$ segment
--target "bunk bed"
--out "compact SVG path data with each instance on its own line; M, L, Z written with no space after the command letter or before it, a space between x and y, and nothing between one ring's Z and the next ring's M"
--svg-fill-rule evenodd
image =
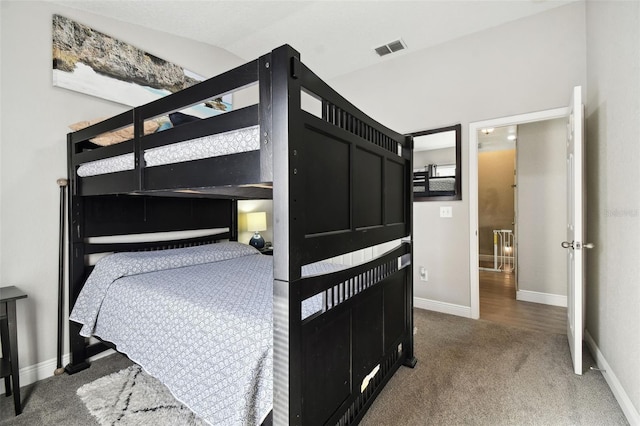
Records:
M413 191L415 197L449 196L456 195L456 178L449 176L431 176L429 171L419 169L413 172Z
M286 45L241 66L186 89L68 135L69 215L69 306L71 311L95 267L86 260L94 254L165 250L171 254L179 248L199 246L225 240L237 241L237 199L273 199L274 257L248 253L246 258L269 264L272 283L272 412L255 418L264 424L356 424L400 365L415 366L413 347L411 246L412 196L411 138L395 132L374 121L344 99L303 64L297 51ZM145 134L146 121L257 83L260 98L257 104L155 133ZM147 164L151 150L249 129L258 139L255 148L151 166ZM94 343L81 332L83 325L70 319L71 362L65 369L71 374L89 367L89 358L112 346L118 349L118 342L101 341ZM347 268L304 271L316 262L390 241L400 241L393 249L363 264ZM221 233L166 241L122 242L105 240L101 237L213 229L223 229ZM82 165L126 155L131 163L117 171L77 174ZM93 137L133 125L134 139L101 148L90 141ZM300 101L304 95L320 104L319 112L310 112ZM311 300L319 305L309 313L303 313ZM246 361L239 356L233 361L239 365Z

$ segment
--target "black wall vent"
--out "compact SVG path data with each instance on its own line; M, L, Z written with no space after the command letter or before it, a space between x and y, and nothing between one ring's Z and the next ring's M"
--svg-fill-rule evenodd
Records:
M374 49L376 53L380 56L384 56L388 54L396 52L401 50L406 49L406 44L400 39L393 41L386 44L378 47Z

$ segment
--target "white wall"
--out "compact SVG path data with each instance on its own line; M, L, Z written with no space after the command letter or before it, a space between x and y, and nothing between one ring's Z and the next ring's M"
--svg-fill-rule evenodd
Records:
M518 125L517 155L518 231L517 239L518 253L518 290L521 291L566 296L566 281L567 277L566 250L559 245L566 237L566 207L566 126L565 119L556 119Z
M114 114L126 110L124 106L52 86L52 45L51 22L53 13L62 14L205 76L213 76L244 62L224 50L178 37L99 17L45 2L1 1L1 121L0 191L1 201L0 282L4 285L15 285L28 293L29 298L18 302L19 362L22 370L45 363L56 357L57 280L58 272L58 187L55 179L66 176L66 125L82 120ZM47 373L52 374L55 364Z
M431 164L439 165L454 164L456 163L456 153L455 148L445 148L441 149L418 151L414 152L413 165L414 169L423 168Z
M468 182L468 123L566 106L573 86L586 84L586 59L584 3L575 3L423 50L407 53L393 61L387 61L373 67L334 79L329 83L364 111L391 128L405 133L462 123L462 200L450 202L419 202L414 205L414 267L424 266L429 270L429 282L420 282L414 268L415 296L432 303L428 306L445 308L457 314L470 315L469 258L469 229ZM443 205L453 206L453 219L439 218L439 208Z
M640 425L640 301L640 185L640 2L611 2L589 1L586 8L587 36L588 94L586 102L587 186L587 240L596 246L593 250L587 251L586 326L593 347L598 348L606 367L605 375L632 425Z

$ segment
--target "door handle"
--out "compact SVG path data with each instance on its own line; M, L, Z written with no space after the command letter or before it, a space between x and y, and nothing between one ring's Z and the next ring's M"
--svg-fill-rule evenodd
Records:
M582 248L588 249L592 249L594 248L594 244L592 243L588 243L582 244L579 242L576 243L575 241L569 242L564 240L561 244L562 247L565 248L577 249L578 250Z

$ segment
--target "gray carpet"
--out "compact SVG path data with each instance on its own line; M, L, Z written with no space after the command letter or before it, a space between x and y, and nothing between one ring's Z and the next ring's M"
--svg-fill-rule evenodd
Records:
M414 316L417 329L415 348L418 364L415 369L401 368L383 390L363 420L364 425L627 425L623 414L601 374L588 369L594 362L585 350L584 376L573 375L566 336L540 333L483 321L477 321L417 309ZM11 398L0 397L0 425L98 425L75 392L84 384L132 365L125 357L116 354L93 363L91 368L73 376L53 377L23 388L24 414L14 418Z
M77 389L83 385L94 380L125 368L133 364L127 358L119 354L115 354L94 362L90 368L71 376L66 374L49 378L21 388L23 412L20 416L15 417L12 399L0 395L0 425L33 426L76 426L98 426L97 422L85 407L82 401L76 394Z
M416 309L414 315L414 324L417 329L414 347L418 363L414 369L402 368L396 373L376 400L363 420L362 425L622 425L628 424L618 404L600 372L588 370L595 364L585 347L584 353L583 376L573 375L567 336L535 332L481 320L473 320Z

